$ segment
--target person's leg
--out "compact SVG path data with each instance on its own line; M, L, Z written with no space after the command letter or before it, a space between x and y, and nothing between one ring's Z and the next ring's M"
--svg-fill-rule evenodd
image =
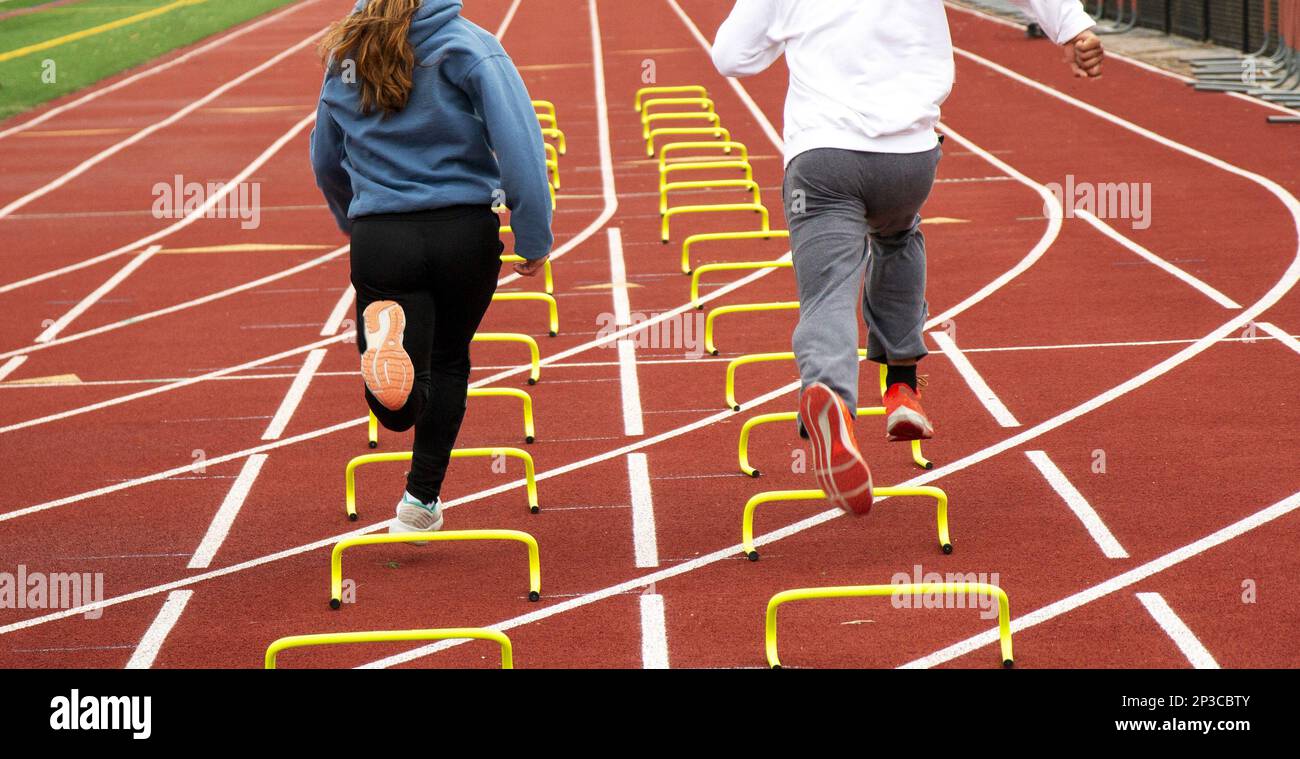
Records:
M937 147L929 152L910 154L870 154L871 166L861 190L866 203L871 238L863 300L863 314L868 326L868 359L888 365L884 400L887 439L893 442L932 438L934 428L920 404L916 365L927 353L922 332L929 312L926 300L926 252L919 211L931 191L942 149Z
M378 400L368 387L363 391L367 404L380 422L388 429L400 432L411 428L422 413L429 393L430 375L428 367L434 321L434 308L431 293L421 285L426 267L421 252L423 246L417 226L395 214L357 219L354 224L351 245L351 280L356 292L356 325L358 350L364 356L368 350L364 313L371 304L382 301L394 301L401 307L406 322L402 344L411 361L414 377L410 393L404 406L395 410L388 408Z
M804 389L819 381L829 387L854 411L857 403L859 376L859 330L857 312L862 286L868 230L864 200L856 194L860 183L854 172L865 154L833 149L818 149L798 155L787 168L784 189L787 222L790 233L800 306L799 321L791 339Z
M868 514L873 502L871 472L856 443L852 426L858 393L858 364L859 326L857 311L861 291L867 235L866 208L857 191L862 154L844 150L820 149L798 155L787 168L784 190L800 304L800 318L792 339L802 381L799 415L801 427L811 442L814 475L828 500L851 514Z
M438 499L465 412L470 370L470 344L491 302L501 269L500 254L504 249L499 236L500 218L486 206L459 209L456 215L429 226L431 236L428 274L424 280L428 285L434 307L434 326L428 364L430 375L429 391L423 412L415 424L414 454L407 489L410 494L427 503Z
M914 365L927 354L922 333L929 308L925 298L926 278L926 252L919 211L931 191L941 150L937 147L932 151L910 154L868 154L869 170L864 176L860 192L865 201L870 238L863 303L863 314L868 327L867 355L870 360L901 366Z

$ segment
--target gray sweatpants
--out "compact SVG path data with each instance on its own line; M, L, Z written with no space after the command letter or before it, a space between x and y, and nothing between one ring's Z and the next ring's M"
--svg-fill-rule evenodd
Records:
M785 211L791 238L801 315L792 339L803 386L822 381L842 397L852 410L857 408L859 379L857 307L860 301L868 330L867 357L876 362L916 359L927 355L922 333L927 314L925 244L918 212L930 193L941 154L939 146L930 151L910 154L873 153L821 148L800 154L787 166L784 184Z

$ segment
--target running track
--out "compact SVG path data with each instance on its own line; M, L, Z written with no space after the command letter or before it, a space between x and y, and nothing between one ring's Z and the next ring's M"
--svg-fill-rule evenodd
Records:
M1116 59L1099 82L1075 82L1051 49L996 21L951 8L959 84L945 108L946 153L926 213L930 248L931 329L953 334L965 363L931 350L927 404L940 434L925 450L937 468L923 474L866 419L859 425L878 484L933 482L949 492L955 553L944 557L934 543L931 505L893 498L859 521L807 502L771 504L758 511L763 561L745 562L739 550L741 506L757 491L812 486L790 466L799 444L788 424L759 428L750 454L765 476L755 481L736 472L735 436L750 414L794 409L791 363L742 368L739 415L723 405L724 362L743 353L789 350L790 311L719 319L720 358L695 359L644 340L621 360L612 335L598 333L621 290L635 315L685 311L688 279L676 272L677 247L659 244L655 167L645 159L632 97L651 58L661 84L705 84L734 137L748 144L774 227L781 228L779 130L785 73L776 69L735 88L713 72L704 48L729 4L696 0L615 3L590 0L477 0L466 14L501 35L535 97L554 100L569 142L556 221L561 335L551 339L534 304L498 303L483 329L533 333L546 360L540 385L527 387L516 346L475 346L476 383L527 388L536 400L542 514L527 514L514 462L503 475L481 460L458 460L447 483L448 527L528 529L542 544L543 602L524 599L522 551L510 546L373 547L350 550L344 564L359 601L335 613L327 608L328 548L344 533L382 529L401 481L401 464L361 470L359 524L342 517L342 466L366 449L354 345L346 342L347 253L312 183L305 152L321 70L311 40L351 2L306 0L242 28L0 126L3 281L0 292L0 447L5 486L0 508L1 571L104 572L106 599L88 610L0 609L0 665L15 667L258 667L265 645L283 635L340 630L497 625L511 635L519 667L762 667L762 608L782 588L888 582L897 573L994 573L1011 598L1018 666L1296 666L1300 604L1288 582L1299 573L1300 427L1300 305L1297 300L1300 155L1294 133L1266 126L1260 105L1196 93L1177 80ZM782 611L782 659L790 666L995 666L991 623L972 610L904 610L878 600L801 604ZM237 220L153 218L151 187L174 178L260 182L262 225L245 231ZM1043 183L1151 182L1151 226L1044 217ZM495 652L478 643L330 648L284 654L281 666L490 666ZM706 279L709 306L791 299L789 270ZM517 403L473 399L461 446L521 445ZM700 247L696 261L777 258L786 250L777 241ZM674 241L688 233L753 228L752 216L675 218ZM116 286L73 319L60 318L112 278ZM979 400L968 382L976 372L1005 411ZM237 502L238 516L223 536L212 525ZM537 289L513 277L503 268L502 291ZM404 450L405 436L383 433L381 449ZM610 288L621 249L627 288ZM1087 503L1091 531L1064 499Z

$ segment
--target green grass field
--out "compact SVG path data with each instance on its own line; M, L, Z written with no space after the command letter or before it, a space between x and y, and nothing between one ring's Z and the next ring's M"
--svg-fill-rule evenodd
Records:
M279 7L290 4L294 0L193 0L159 15L50 48L13 56L14 51L175 3L177 0L83 0L0 20L0 119L8 118L41 103L85 87L121 71L129 69L176 48L186 46ZM0 14L18 8L41 5L49 0L0 0Z

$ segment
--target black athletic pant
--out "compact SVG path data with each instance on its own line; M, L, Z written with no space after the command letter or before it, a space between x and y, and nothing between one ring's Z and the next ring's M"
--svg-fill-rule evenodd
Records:
M415 380L408 402L396 412L386 408L366 389L365 396L370 408L384 427L399 432L415 427L413 457L406 491L426 503L438 498L465 411L470 369L470 342L490 304L501 269L500 256L504 249L499 236L500 219L487 205L453 207L413 213L374 215L354 220L351 243L351 279L356 291L358 348L365 353L363 312L372 301L392 300L401 305L407 318L403 344L413 363Z

